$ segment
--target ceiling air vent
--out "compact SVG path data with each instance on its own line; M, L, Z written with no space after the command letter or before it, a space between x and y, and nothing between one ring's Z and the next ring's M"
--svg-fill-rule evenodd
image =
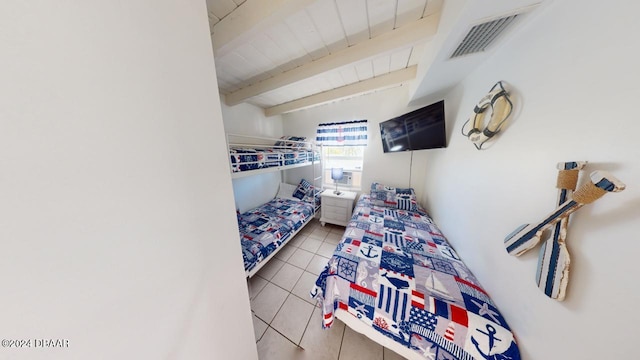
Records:
M469 31L453 53L449 58L454 58L483 51L515 20L518 14L512 15L489 21L473 26Z

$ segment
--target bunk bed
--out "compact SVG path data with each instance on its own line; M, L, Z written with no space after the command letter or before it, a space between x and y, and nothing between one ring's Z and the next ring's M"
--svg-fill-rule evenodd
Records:
M301 167L310 167L310 182L303 178L296 186L282 182L279 187L277 196L266 203L244 212L237 212L237 219L246 275L250 278L256 273L293 237L314 218L320 207L320 187L316 185L322 178L315 173L320 160L319 152L315 145L307 141L302 137L285 136L279 139L231 134L227 134L227 140L232 178L249 176Z
M233 178L256 175L260 173L285 170L298 167L309 166L319 162L320 158L319 153L311 142L307 142L304 137L290 136L284 136L279 139L231 134L227 134L227 139L232 176Z
M513 334L494 303L453 249L430 217L417 203L413 189L397 189L374 183L369 194L361 195L343 236L327 266L318 278L310 295L319 301L323 314L323 328L330 327L336 317L355 330L408 359L521 359Z

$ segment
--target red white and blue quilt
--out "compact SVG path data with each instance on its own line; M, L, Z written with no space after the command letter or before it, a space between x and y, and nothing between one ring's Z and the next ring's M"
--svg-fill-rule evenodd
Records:
M238 219L245 271L249 271L287 241L295 231L302 227L313 214L314 209L311 203L279 198L275 198L268 202L258 207L238 215Z
M276 167L303 164L307 163L311 164L315 156L315 161L319 160L318 154L306 149L292 149L248 148L232 148L230 151L230 159L232 172L238 172L254 170L272 167Z
M322 304L324 328L332 326L336 309L342 309L364 322L380 333L413 350L426 359L520 359L520 354L511 330L491 299L445 238L429 216L421 210L416 212L372 205L368 195L363 195L357 204L350 222L328 265L319 277L311 294Z

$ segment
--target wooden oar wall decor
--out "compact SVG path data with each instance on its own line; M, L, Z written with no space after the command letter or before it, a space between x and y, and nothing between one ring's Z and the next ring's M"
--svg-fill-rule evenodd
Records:
M554 227L551 238L544 242L540 251L536 275L536 281L540 289L548 296L559 301L564 300L569 277L570 256L566 246L566 240L569 216L583 206L591 203L600 198L609 192L619 192L625 189L626 185L605 171L595 171L590 174L590 180L575 191L580 170L585 166L586 162L562 162L557 165L559 171L557 185L559 190L558 199L558 207L550 214L538 223L528 224L523 225L507 236L504 242L507 252L512 255L518 256L533 248L540 242L542 233L549 228Z

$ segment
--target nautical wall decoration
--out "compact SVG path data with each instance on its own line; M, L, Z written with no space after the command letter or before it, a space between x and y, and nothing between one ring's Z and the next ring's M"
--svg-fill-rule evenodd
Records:
M571 191L576 187L579 172L587 162L568 162L557 164L560 170L557 187L559 188L558 207L542 220L536 223L522 225L506 237L504 242L507 252L512 255L518 256L533 248L540 242L542 233L555 225L552 237L544 243L540 253L536 278L539 288L548 296L560 301L564 300L568 279L570 259L565 242L569 215L586 205L595 201L609 192L619 192L625 189L626 185L606 171L595 171L590 174L590 180L575 191Z
M559 301L565 300L566 289L569 279L570 256L566 244L569 216L567 216L559 222L555 224L551 236L542 244L539 255L536 276L536 282L539 288L548 296ZM557 180L558 196L557 206L560 206L570 198L577 186L579 174L587 162L561 162L557 164L558 172Z
M470 118L466 121L461 130L462 134L467 137L475 146L479 150L483 150L483 145L498 133L499 133L502 127L511 114L513 109L513 104L510 99L509 94L505 89L502 81L498 81L490 90L490 92L482 98L474 108L473 113ZM491 115L488 124L484 127L484 120L490 107ZM470 123L471 128L464 132Z

